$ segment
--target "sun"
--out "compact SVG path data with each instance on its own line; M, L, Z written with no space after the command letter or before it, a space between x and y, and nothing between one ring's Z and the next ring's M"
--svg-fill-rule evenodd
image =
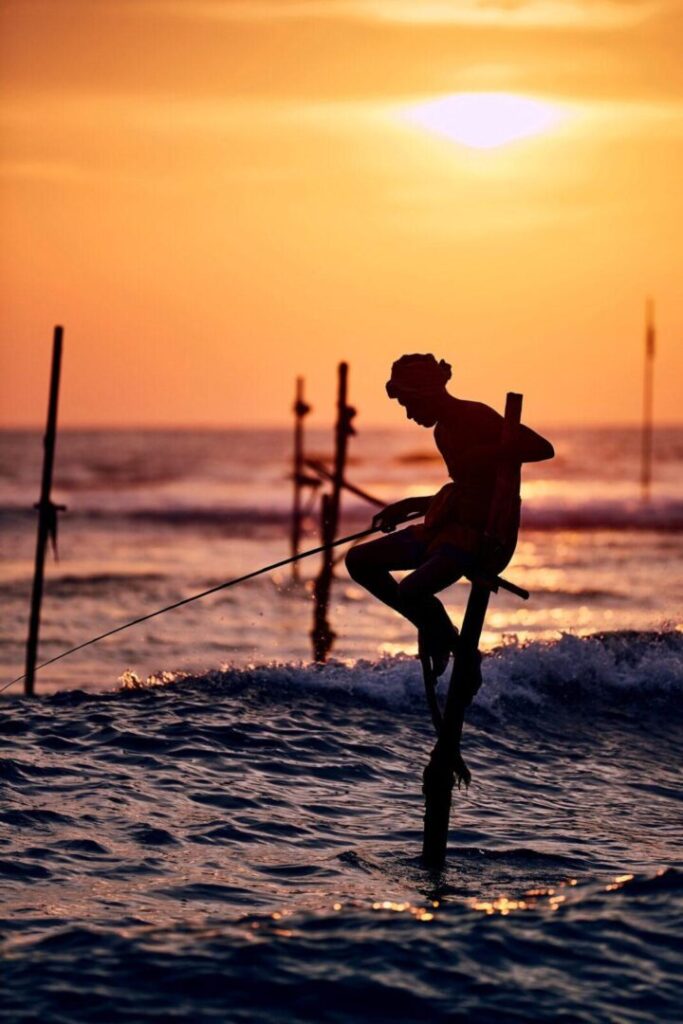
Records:
M485 93L459 93L410 107L403 113L406 119L467 147L478 149L490 149L545 132L567 116L560 106L532 98L508 93L489 92Z

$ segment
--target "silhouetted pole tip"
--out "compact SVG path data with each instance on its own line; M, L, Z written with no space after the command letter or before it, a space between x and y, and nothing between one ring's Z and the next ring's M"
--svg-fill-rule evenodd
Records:
M293 468L292 476L293 484L293 496L291 529L290 533L292 560L292 577L296 582L299 577L299 566L296 558L300 549L303 515L301 504L301 489L305 486L317 486L318 482L314 481L303 472L304 460L304 418L311 412L311 407L304 399L304 390L305 380L301 376L296 378L296 388L295 401L292 407L295 419L294 425Z
M58 398L61 367L63 328L60 324L54 327L47 421L43 440L44 450L40 500L34 506L39 512L29 626L26 650L25 675L25 695L32 696L34 692L34 680L39 640L40 616L43 589L45 553L48 542L52 543L54 553L57 558L57 526L58 512L64 510L66 506L55 504L51 499L51 493L57 425Z

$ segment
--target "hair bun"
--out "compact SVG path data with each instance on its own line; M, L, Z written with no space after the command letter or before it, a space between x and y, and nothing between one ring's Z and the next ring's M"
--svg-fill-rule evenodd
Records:
M451 365L444 360L437 361L433 354L414 353L404 355L393 363L390 380L387 384L387 391L390 397L396 397L397 393L424 392L437 391L444 387L452 376Z

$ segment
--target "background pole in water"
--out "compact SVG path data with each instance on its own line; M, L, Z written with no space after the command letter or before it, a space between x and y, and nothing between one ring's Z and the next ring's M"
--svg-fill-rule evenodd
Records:
M652 475L651 467L652 459L653 411L653 384L655 349L655 339L654 308L652 300L648 299L646 305L646 320L643 393L643 414L641 460L641 490L643 502L649 501Z
M293 464L293 483L294 487L291 536L291 552L293 559L299 554L300 545L302 520L301 499L302 488L306 482L303 471L304 466L303 433L304 418L311 410L304 400L304 378L299 376L296 380L296 397L293 409L295 418ZM299 562L295 560L292 564L292 579L299 579Z
M57 424L57 413L63 337L63 327L55 326L54 334L48 412L46 431L44 438L44 454L40 500L35 507L39 513L33 587L32 592L29 632L27 640L24 689L27 696L32 696L34 692L34 678L38 647L41 603L43 588L45 552L49 537L51 537L56 555L57 513L65 507L53 504L50 497L52 481Z
M344 483L348 438L355 433L352 422L356 410L347 404L348 364L342 361L338 368L338 387L337 418L335 430L335 456L332 477L332 490L330 495L323 495L321 509L321 543L327 547L333 543L338 529L341 493ZM333 642L335 635L328 622L327 613L334 566L334 556L332 550L324 550L321 570L314 585L314 622L311 634L314 660L321 662L325 661Z
M439 869L443 866L446 856L452 793L455 777L469 783L469 772L460 753L460 742L465 713L480 682L480 671L478 647L491 592L489 587L475 582L472 586L458 643L440 731L424 774L423 785L425 808L422 860L428 868ZM495 560L510 541L510 534L516 535L519 512L520 466L504 461L499 467L487 524L486 541L491 550L486 552L486 571L498 572ZM522 395L508 393L501 441L505 443L515 442L521 417Z

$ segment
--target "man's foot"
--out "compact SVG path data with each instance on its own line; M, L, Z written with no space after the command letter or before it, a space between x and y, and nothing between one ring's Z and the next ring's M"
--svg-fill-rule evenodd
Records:
M431 674L436 678L443 674L448 665L450 657L454 652L458 641L458 631L448 620L437 624L431 623L418 630L418 656L423 665L427 665Z
M482 684L482 675L481 666L482 656L480 651L476 649L469 654L464 665L466 683L467 703L469 704L479 690Z

